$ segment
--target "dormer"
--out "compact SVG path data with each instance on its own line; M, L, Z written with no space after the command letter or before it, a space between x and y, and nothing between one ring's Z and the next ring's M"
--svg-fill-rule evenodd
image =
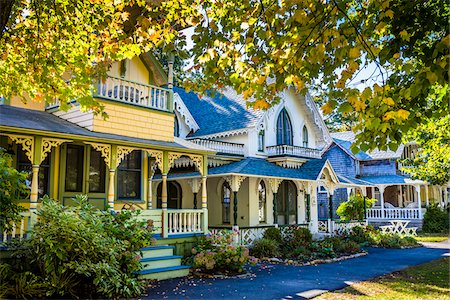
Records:
M48 111L62 118L93 131L111 134L123 135L136 138L166 141L173 141L174 133L173 94L171 90L165 87L168 83L168 79L162 68L152 54L148 53L132 59L113 63L107 77L93 84L93 95L100 104L104 106L107 116L107 120L99 115L94 115L92 111L82 111L76 102L72 102L72 108L67 111L58 110L59 103L47 106Z

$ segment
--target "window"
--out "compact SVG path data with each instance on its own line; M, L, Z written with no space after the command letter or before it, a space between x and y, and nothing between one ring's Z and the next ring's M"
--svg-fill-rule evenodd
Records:
M280 113L277 120L277 145L293 145L293 138L292 127L290 119L286 109L283 108L283 109Z
M83 173L84 151L84 146L72 145L67 145L66 160L66 167L65 190L67 192L83 192Z
M118 199L141 200L141 151L135 150L126 156L120 164L118 168Z
M306 125L303 128L302 132L303 138L303 147L308 148L309 144L309 140L308 131Z
M324 186L319 186L319 191L317 192L322 193L323 193L327 194L328 192Z
M167 184L167 208L170 209L181 209L182 207L182 189L179 183L175 181L168 181ZM160 183L157 188L157 208L162 208L162 183Z
M41 164L39 170L38 179L38 196L43 197L44 195L48 195L49 188L49 184L50 164L51 155L49 152L45 159ZM32 165L26 155L25 151L23 151L22 146L18 144L17 153L17 170L25 172L29 174L26 182L27 186L31 189L32 172Z
M265 134L264 130L261 130L258 135L258 151L263 152L264 150L264 144Z
M261 180L258 186L259 204L259 222L262 223L266 222L266 189L264 181Z
M105 193L105 183L106 165L101 155L101 152L95 150L95 149L91 148L90 156L89 177L89 192L96 193Z
M222 192L223 195L222 200L222 223L225 224L229 224L230 222L230 212L231 194L231 190L227 182L226 181L223 185Z
M175 116L174 119L174 135L175 137L179 137L180 135L179 128L179 124L177 116Z

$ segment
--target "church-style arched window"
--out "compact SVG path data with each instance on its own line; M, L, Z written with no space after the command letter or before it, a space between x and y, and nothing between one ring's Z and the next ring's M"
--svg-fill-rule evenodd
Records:
M293 145L293 138L292 125L288 114L286 110L287 109L283 109L280 113L277 120L277 145Z
M230 222L230 215L231 195L231 189L228 183L224 181L222 188L222 223L225 224L229 224Z
M259 207L259 222L261 223L265 223L266 221L266 195L267 195L266 191L266 187L264 181L261 180L258 186Z
M179 127L179 122L177 116L175 116L174 119L174 135L175 137L179 137L180 136Z
M302 132L303 140L303 147L308 148L309 146L309 141L308 130L306 126L306 124L303 128Z

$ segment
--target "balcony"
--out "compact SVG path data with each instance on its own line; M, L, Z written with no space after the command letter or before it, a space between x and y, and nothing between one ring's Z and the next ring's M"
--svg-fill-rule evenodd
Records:
M276 145L274 146L270 146L266 147L266 150L269 157L274 157L279 156L277 157L285 156L296 157L321 159L320 150L316 149L297 146L287 145Z
M237 156L244 156L244 144L235 143L227 142L197 138L195 139L188 140L191 142L209 149L217 151L220 154L225 154Z
M145 84L110 76L109 76L104 80L102 80L93 86L93 97L98 98L105 99L147 108L170 112L173 110L172 99L170 95L171 90L151 85ZM59 106L59 100L47 105L47 109L55 108Z

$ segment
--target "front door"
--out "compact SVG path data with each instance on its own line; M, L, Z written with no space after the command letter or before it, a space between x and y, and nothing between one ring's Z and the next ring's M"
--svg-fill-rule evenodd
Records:
M60 172L61 176L60 183L60 197L63 205L70 205L74 203L73 199L76 195L87 194L90 203L100 209L106 209L107 202L106 189L108 179L106 175L106 165L103 158L100 153L88 145L78 144L65 144L61 146L61 165Z
M296 185L292 181L288 181L284 180L280 185L277 196L277 213L278 217L277 219L279 225L296 224L297 222L297 192Z

